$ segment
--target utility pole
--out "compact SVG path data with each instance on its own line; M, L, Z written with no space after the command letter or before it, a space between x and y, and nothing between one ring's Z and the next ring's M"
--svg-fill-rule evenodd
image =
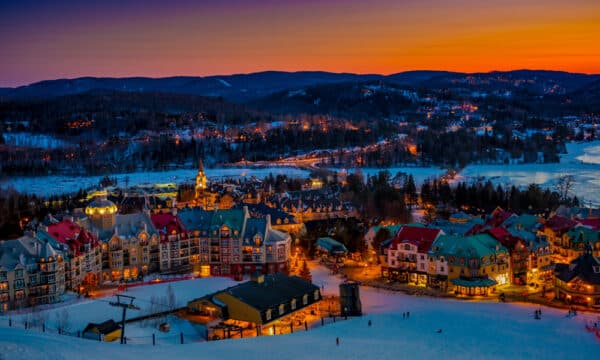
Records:
M119 307L123 308L122 312L121 333L120 344L124 344L125 325L126 315L126 309L141 310L138 306L133 305L133 300L134 302L135 297L124 295L117 294L117 302L112 302L108 303L112 306ZM124 302L121 301L121 298L129 299L129 303L126 302L127 300Z

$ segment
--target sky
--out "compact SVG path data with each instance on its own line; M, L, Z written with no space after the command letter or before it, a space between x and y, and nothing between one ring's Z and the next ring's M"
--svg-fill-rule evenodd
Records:
M322 0L168 0L0 0L0 87L12 87L48 79L94 76L126 77L131 76L162 77L180 75L220 75L270 70L298 71L303 70L388 74L409 70L424 69L472 72L519 69L543 69L600 74L600 0Z

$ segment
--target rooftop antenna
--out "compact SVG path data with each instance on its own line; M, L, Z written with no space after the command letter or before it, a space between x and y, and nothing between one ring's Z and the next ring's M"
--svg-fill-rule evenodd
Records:
M124 345L124 341L126 312L127 309L137 310L141 309L137 306L132 304L136 297L134 297L120 294L116 294L117 298L117 302L110 302L109 305L116 307L120 307L123 309L122 313L121 332L120 343ZM124 301L120 300L124 297ZM128 298L129 303L126 302Z

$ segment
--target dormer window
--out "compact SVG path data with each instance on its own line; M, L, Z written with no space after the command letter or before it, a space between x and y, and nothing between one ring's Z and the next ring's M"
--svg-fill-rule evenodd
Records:
M600 266L593 266L593 270L595 274L596 272L596 274L600 273Z
M221 237L229 237L230 235L230 229L226 226L225 225L221 227Z

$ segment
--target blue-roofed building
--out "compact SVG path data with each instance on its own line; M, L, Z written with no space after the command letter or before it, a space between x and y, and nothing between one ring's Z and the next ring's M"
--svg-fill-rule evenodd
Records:
M329 237L318 238L316 245L317 249L321 251L330 254L328 255L340 256L344 255L348 253L348 251L345 245Z

